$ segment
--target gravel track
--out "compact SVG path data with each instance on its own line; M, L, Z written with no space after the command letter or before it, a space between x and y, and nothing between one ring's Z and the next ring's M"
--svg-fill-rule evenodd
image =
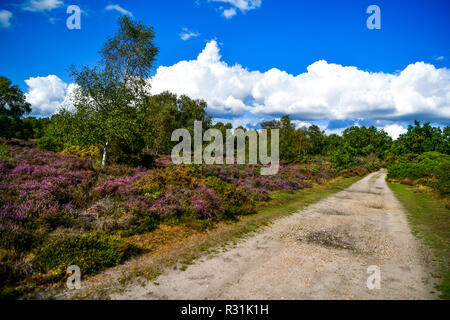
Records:
M438 299L434 292L429 267L430 257L428 251L411 233L404 210L385 182L386 172L382 170L366 177L345 190L327 198L295 214L281 219L251 235L226 251L204 257L183 271L174 269L144 285L130 285L124 293L110 295L112 299L302 299ZM366 283L368 278L367 267L377 265L381 271L381 289L368 290Z

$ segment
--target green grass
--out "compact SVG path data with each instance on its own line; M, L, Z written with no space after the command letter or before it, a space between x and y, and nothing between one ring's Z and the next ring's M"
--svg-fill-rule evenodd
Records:
M389 186L408 212L408 218L414 235L423 241L433 251L436 274L433 275L438 278L440 282L437 287L441 294L440 298L450 300L450 254L449 250L450 246L450 211L446 205L446 201L437 197L433 194L429 192L419 193L413 193L415 188L408 186L395 183L388 183Z

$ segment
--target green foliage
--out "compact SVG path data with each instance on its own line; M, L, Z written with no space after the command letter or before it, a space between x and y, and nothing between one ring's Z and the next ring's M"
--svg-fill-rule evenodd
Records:
M326 141L325 154L331 154L337 151L341 148L342 148L345 143L344 138L336 134L332 134L328 136L327 135Z
M144 149L147 135L152 133L152 123L140 107L149 95L146 80L149 76L150 72L159 50L154 43L154 33L153 28L144 26L141 22L137 22L126 16L121 16L119 20L119 31L112 37L108 38L101 51L101 63L94 67L72 68L72 74L78 87L74 94L74 111L63 110L57 114L47 135L54 137L48 141L56 141L66 147L72 145L78 145L83 147L91 145L100 145L104 146L108 143L117 154L138 154Z
M435 171L435 176L437 180L434 184L434 186L441 194L445 195L449 195L450 193L450 161L446 161L439 164L438 165Z
M23 130L24 125L21 119L22 116L31 112L31 105L27 102L23 93L17 85L12 85L12 83L7 77L0 76L0 137L12 138L14 137L23 138Z
M346 144L331 154L331 158L332 166L337 169L345 169L355 165L355 159L356 153L355 149L350 146Z
M131 256L136 253L136 248L125 242L116 236L111 236L100 232L82 233L76 233L74 234L62 232L61 233L48 239L41 247L36 250L37 261L48 271L53 271L59 276L65 275L67 267L71 265L76 265L80 267L82 274L91 274L102 270L108 267L121 263Z
M409 179L415 181L421 182L437 189L441 194L446 195L450 193L450 181L449 177L450 167L450 156L436 152L427 152L417 157L412 161L402 161L388 167L388 178L395 179Z
M20 119L23 115L31 112L31 105L27 102L23 93L17 85L12 85L12 82L7 78L3 76L0 76L0 117L10 117L14 119Z
M8 146L4 143L0 143L0 160L9 160L11 157L11 153Z
M133 216L132 220L130 221L130 225L128 229L121 232L121 236L127 237L132 236L138 234L142 234L150 232L156 229L160 222L158 218L152 215L146 214L145 212L137 211Z
M449 150L449 144L448 135L449 129L445 128L444 132L438 127L432 127L428 122L421 126L419 121L415 121L415 126L409 125L407 133L401 135L394 143L392 148L392 152L397 155L401 154L410 153L420 154L426 152L435 151L448 154Z
M19 252L26 252L30 250L34 247L39 244L42 239L41 235L37 232L29 230L21 230L11 231L2 229L0 232L0 239L2 239L1 245L0 247L11 250L15 250Z
M62 150L63 149L63 145L60 140L59 140L55 137L51 135L46 135L38 140L37 148L42 151L47 151L58 152Z
M356 155L363 155L363 156L375 153L379 157L383 158L385 153L391 146L392 142L392 138L390 138L386 132L382 130L378 131L374 126L367 128L364 126L360 127L354 126L344 130L343 137L346 143L355 151Z
M313 125L307 129L306 134L309 140L310 144L310 148L309 152L316 155L319 154L324 154L325 149L326 145L326 137L324 132L320 130L319 126Z
M156 154L169 154L177 142L171 142L171 136L173 131L182 128L187 129L193 137L194 131L194 120L201 121L204 132L211 127L211 117L207 116L206 111L206 102L202 100L195 100L183 95L179 97L177 95L167 92L148 97L140 107L141 109L140 115L146 121L150 122L154 129L151 133L144 136L146 147L150 149Z

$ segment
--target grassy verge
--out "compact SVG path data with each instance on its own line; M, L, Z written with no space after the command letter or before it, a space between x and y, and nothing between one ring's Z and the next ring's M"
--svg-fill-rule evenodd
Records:
M240 217L238 221L220 222L212 229L201 231L185 226L175 225L162 225L156 230L150 233L129 238L130 243L148 252L136 266L126 266L128 271L118 279L122 288L114 288L112 292L121 292L129 281L138 279L152 281L169 268L178 269L183 271L196 260L208 254L212 254L227 250L241 239L262 227L267 226L277 219L294 213L330 195L343 190L363 177L351 177L349 178L338 178L323 185L316 185L312 188L304 189L293 192L275 192L271 194L272 199L268 202L258 204L258 214ZM79 298L107 297L106 290L102 288L95 293L91 292L82 294Z
M433 276L437 277L441 283L436 287L441 293L440 298L450 300L450 255L449 251L450 245L450 211L445 200L437 198L432 192L414 193L415 188L410 186L389 182L388 185L408 212L408 218L414 235L423 241L426 245L430 247L433 253L436 272Z

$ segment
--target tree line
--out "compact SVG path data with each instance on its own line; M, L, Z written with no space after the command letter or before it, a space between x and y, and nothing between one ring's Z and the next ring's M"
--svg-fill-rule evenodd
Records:
M61 110L50 118L22 117L31 112L31 107L18 87L5 77L0 77L0 136L8 138L37 139L39 148L44 150L59 151L70 146L101 146L103 165L108 162L123 162L131 164L142 164L159 155L169 154L176 142L171 141L171 134L175 129L186 128L193 134L194 120L202 121L204 131L212 128L219 129L225 138L226 129L233 129L230 123L213 123L213 119L207 114L205 101L192 99L185 95L179 96L169 92L151 95L149 77L159 51L154 42L155 30L125 16L119 18L117 34L108 38L100 52L101 60L96 66L71 67L71 74L77 85L73 98L74 108ZM444 129L433 127L428 123L421 125L418 121L408 127L407 132L394 141L387 133L374 127L356 126L345 129L341 135L334 134L328 135L316 125L305 128L297 128L287 114L280 119L260 123L262 129L280 129L280 160L301 162L316 157L323 157L331 161L338 169L358 164L358 158L367 157L383 161L407 154L419 154L430 151L449 154L449 125Z

